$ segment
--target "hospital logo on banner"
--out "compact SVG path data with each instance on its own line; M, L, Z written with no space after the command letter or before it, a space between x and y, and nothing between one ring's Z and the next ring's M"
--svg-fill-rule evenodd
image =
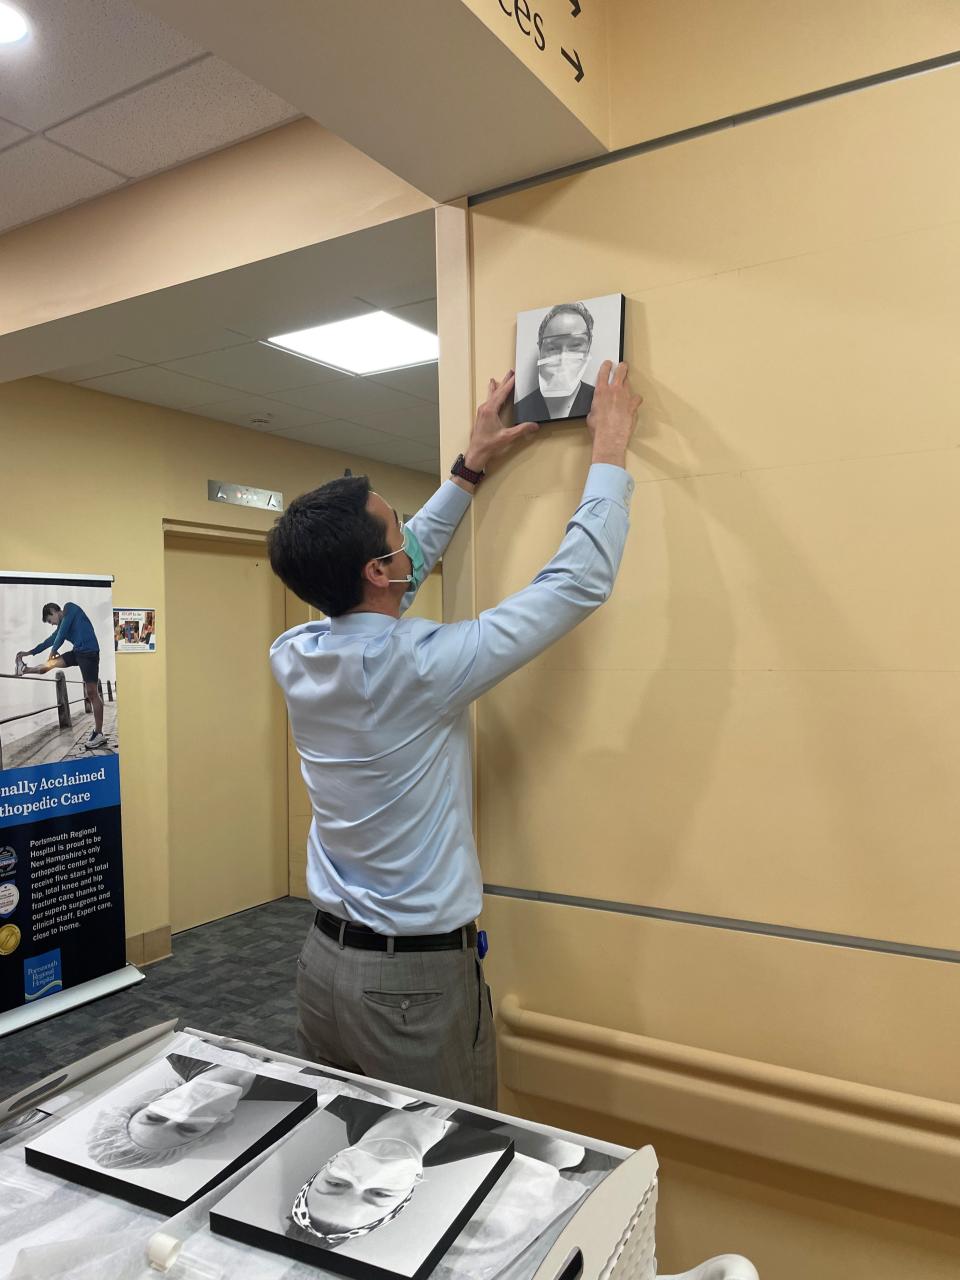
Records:
M41 954L25 959L23 963L24 971L24 997L27 1002L52 994L63 989L61 969L61 953L59 947Z

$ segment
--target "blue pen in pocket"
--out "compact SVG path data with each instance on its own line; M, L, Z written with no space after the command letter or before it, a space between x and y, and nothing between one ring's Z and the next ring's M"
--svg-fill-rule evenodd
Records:
M483 959L488 952L489 948L488 937L485 930L478 930L477 935L477 952L479 959Z

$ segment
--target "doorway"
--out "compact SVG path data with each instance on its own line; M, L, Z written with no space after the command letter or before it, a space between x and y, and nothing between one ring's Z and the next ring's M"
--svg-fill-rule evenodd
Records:
M174 934L288 894L287 718L282 696L267 665L269 645L284 630L284 591L270 569L263 542L167 532L165 536L166 621L168 689L168 780L171 865L171 923Z

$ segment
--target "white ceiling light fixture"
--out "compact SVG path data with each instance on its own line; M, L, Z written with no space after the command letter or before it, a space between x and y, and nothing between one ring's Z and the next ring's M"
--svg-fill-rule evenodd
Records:
M30 30L27 20L23 14L13 6L0 0L0 44L13 44L25 38Z
M266 344L350 374L365 375L436 362L438 358L438 336L384 311L378 311L354 318L275 336L266 340Z

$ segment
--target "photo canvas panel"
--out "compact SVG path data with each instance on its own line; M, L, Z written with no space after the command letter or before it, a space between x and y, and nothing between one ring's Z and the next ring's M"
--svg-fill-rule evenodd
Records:
M451 1118L397 1109L356 1098L338 1097L313 1115L210 1211L211 1230L232 1238L362 1280L422 1280L427 1277L513 1159L513 1145L509 1137Z
M527 421L550 422L584 418L590 411L599 367L607 359L615 365L623 360L625 299L621 293L578 300L560 301L549 306L519 313L517 319L514 404L516 424Z
M236 1171L317 1108L315 1089L249 1070L223 1066L194 1057L173 1053L137 1072L89 1103L24 1148L27 1164L162 1212L174 1214Z

